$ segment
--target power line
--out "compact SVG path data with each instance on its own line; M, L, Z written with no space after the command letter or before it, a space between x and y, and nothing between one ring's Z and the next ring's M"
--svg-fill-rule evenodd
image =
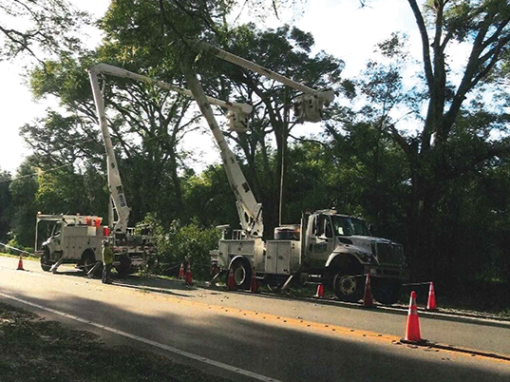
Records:
M0 181L0 183L4 183L11 182L15 180L26 178L38 175L42 173L46 173L54 171L61 168L68 167L74 165L74 163L71 163L64 165L48 169L49 170L40 170L37 172L21 176L19 176L13 179L8 179Z

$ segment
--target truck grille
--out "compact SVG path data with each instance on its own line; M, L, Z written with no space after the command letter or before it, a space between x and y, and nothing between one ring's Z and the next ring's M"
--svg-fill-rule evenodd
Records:
M375 249L375 253L380 264L394 264L401 265L404 261L404 257L403 246L399 244L395 244L385 243L378 242L373 245L373 249Z

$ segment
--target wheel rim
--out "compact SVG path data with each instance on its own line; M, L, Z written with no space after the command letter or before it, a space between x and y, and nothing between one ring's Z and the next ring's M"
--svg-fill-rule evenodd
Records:
M84 271L87 273L91 270L94 264L89 256L87 256L84 261Z
M234 279L237 285L241 285L245 280L246 276L246 272L243 266L238 266L234 271Z
M349 275L345 275L340 278L339 283L339 289L342 294L346 296L352 295L357 289L357 281L355 277Z

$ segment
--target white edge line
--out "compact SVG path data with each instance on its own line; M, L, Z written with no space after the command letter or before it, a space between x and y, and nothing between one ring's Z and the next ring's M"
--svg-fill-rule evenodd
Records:
M201 356L178 349L174 347L154 341L135 335L113 328L96 323L67 313L56 310L0 292L0 296L49 312L86 324L96 327L100 329L144 343L179 355L188 358L224 369L226 370L262 381L269 382L281 382L283 381L268 377L246 370Z

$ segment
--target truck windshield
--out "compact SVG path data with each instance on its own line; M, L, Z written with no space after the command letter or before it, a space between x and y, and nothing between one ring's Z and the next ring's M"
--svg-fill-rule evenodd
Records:
M62 226L62 223L59 222L55 224L52 231L52 236L56 236L60 235Z
M368 228L363 220L349 217L345 217L336 215L331 215L334 230L337 235L346 236L358 235L359 236L370 236Z

